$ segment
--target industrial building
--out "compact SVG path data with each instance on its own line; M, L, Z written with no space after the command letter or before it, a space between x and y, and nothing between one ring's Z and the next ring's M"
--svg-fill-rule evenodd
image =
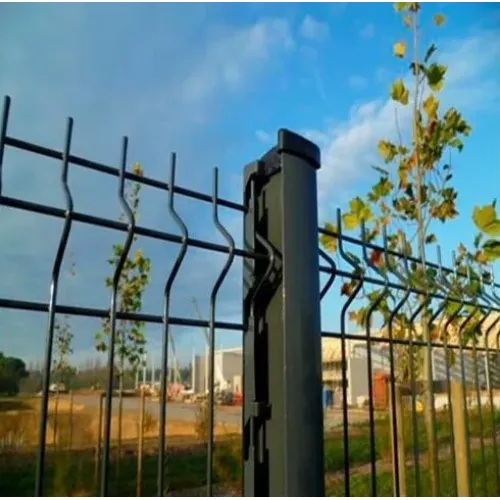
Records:
M367 344L363 332L360 336L360 340L346 340L346 357L347 361L346 372L347 405L352 406L360 405L360 400L368 397L368 379ZM331 392L333 400L329 403L337 406L342 404L342 380L341 343L340 338L322 338L322 373L324 389ZM242 374L243 364L241 347L215 351L215 387L224 390L229 390L236 394L242 394ZM490 363L489 374L487 368L487 360L484 352L477 352L477 368L479 384L484 390L490 386L500 388L500 368L497 362ZM193 357L192 385L195 393L202 393L208 391L208 353ZM373 377L376 373L390 374L389 343L372 342L371 348ZM446 379L445 351L441 348L432 348L432 365L433 379L435 383L444 383ZM476 368L471 351L464 351L464 372L466 383L475 385ZM453 360L450 365L450 379L462 380L462 369L457 349ZM491 349L490 358L497 355L492 343L496 340L491 336L490 345ZM386 332L374 329L372 337L386 336ZM450 335L449 343L457 345L458 342L454 335ZM396 359L398 349L395 345ZM483 327L488 328L489 321Z
M236 348L215 350L214 359L215 370L214 377L214 383L216 390L228 390L236 394L242 394L242 377L243 365L242 348ZM203 355L197 355L193 356L192 367L192 388L195 393L203 393L208 391L208 380L209 360L208 351Z

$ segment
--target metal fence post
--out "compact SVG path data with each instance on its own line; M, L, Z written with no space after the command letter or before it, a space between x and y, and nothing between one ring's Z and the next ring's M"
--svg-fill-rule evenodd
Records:
M278 132L278 144L256 162L245 168L245 203L247 210L244 222L245 249L270 258L246 258L244 264L244 406L243 415L244 437L244 496L324 496L324 477L320 305L317 199L317 170L321 164L319 150L316 145L300 136L283 129Z

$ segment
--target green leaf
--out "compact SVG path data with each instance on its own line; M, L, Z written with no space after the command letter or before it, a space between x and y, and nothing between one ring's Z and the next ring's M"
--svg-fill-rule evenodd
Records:
M403 59L406 53L406 42L404 41L399 41L394 44L394 54L395 56Z
M424 62L427 63L437 49L437 47L433 44L431 44L427 50L424 58Z
M449 146L457 149L457 150L461 152L463 149L463 144L462 140L457 137L455 137L448 142Z
M495 206L493 204L480 207L475 207L473 213L473 220L477 228L479 229L487 235L496 237L500 236L500 220L498 219Z
M474 246L475 248L479 248L483 235L484 234L480 232L475 236L474 241Z
M406 15L403 20L404 25L408 28L411 28L413 24L413 21L411 15Z
M372 164L372 168L376 171L382 175L387 176L389 175L389 171L378 166L373 166Z
M388 141L384 140L380 140L378 144L378 149L379 153L385 162L386 163L390 162L394 159L397 154L397 150L396 146L392 143Z
M428 83L432 90L436 91L440 91L443 87L444 83L444 77L447 71L447 67L441 64L433 63L427 68L426 73Z
M371 201L376 202L381 198L387 196L392 190L394 186L390 180L386 177L382 177L377 184L374 185L371 192L369 196Z
M435 119L437 115L437 113L439 106L439 102L434 95L431 94L428 98L424 101L423 106L424 109L430 119Z
M483 250L488 260L493 261L499 259L500 259L500 240L492 240L490 239L485 242L483 246Z
M425 241L426 244L431 244L436 242L437 240L435 234L428 234L430 235L426 236Z
M419 74L421 73L424 74L426 73L426 67L422 64L415 64L414 62L410 63L409 68L411 70L413 75L416 76L417 74L417 69Z
M446 19L444 15L440 13L439 13L434 16L434 21L437 27L441 26L445 23Z
M391 98L396 101L404 105L407 105L409 100L409 92L400 78L392 85L391 92Z

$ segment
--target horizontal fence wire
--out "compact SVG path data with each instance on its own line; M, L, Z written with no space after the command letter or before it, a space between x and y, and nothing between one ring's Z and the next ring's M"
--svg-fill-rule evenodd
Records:
M500 298L495 291L500 287L490 272L488 278L459 269L455 259L453 268L442 266L439 246L437 262L423 261L389 246L387 234L383 233L383 244L377 244L366 237L365 224L361 223L360 238L342 232L342 213L337 210L336 231L318 228L320 239L328 238L334 249L330 255L320 248L320 273L329 275L320 294L323 300L331 289L337 292L335 311L339 311L339 328L321 331L324 342L336 342L323 355L323 385L341 391L342 431L333 435L343 443L343 472L342 489L336 488L336 495L358 496L361 481L366 487L361 495L384 496L481 494L488 495L491 479L487 479L487 442L493 453L497 495L500 490L497 427L500 415L497 397L500 393ZM359 450L351 445L357 434L352 434L351 409L357 407L356 394L369 405L366 417L369 448L369 474L352 466L358 459ZM392 482L388 490L379 458L380 439L376 436L384 414L389 419L392 469ZM438 434L445 424L449 433L446 445L449 449L452 477L441 478L443 461ZM433 283L419 286L413 282L411 267L433 271ZM374 384L377 373L383 374L387 392L383 403L378 402ZM409 398L409 424L404 424L404 431L412 436L402 435L401 388L404 388L405 400ZM457 413L464 417L465 427L457 437ZM452 392L454 383L460 384L462 397L458 403ZM466 452L457 457L456 447L464 440ZM359 322L356 333L348 332L347 325ZM426 425L422 435L420 414L424 410ZM402 312L406 310L406 323L397 328ZM430 483L423 492L424 467ZM476 283L476 293L472 294L464 285ZM406 437L411 440L410 450L400 441ZM472 445L471 428L480 443ZM423 462L421 454L429 455L428 461ZM472 492L472 483L482 491ZM363 320L356 316L363 308ZM473 473L482 480L473 482ZM409 467L408 452L413 458ZM401 368L404 364L405 372L402 379ZM479 459L481 468L474 466ZM360 382L366 376L367 384Z
M124 136L119 167L112 167L71 154L73 119L68 119L63 151L52 149L7 135L11 100L5 97L0 128L0 206L63 219L64 223L53 266L48 302L36 302L13 298L0 297L0 308L48 313L49 318L45 350L38 439L35 496L44 496L45 484L49 390L54 342L55 314L61 314L106 319L110 321L110 335L108 347L107 382L104 400L103 417L104 424L100 478L100 494L107 497L110 493L111 440L111 426L113 395L113 382L115 374L115 343L118 320L162 324L162 362L159 406L160 412L158 446L157 496L166 495L165 475L168 468L166 457L167 443L166 427L167 417L167 375L169 371L169 329L172 325L209 328L208 421L206 492L210 497L213 493L214 473L214 423L215 392L214 369L216 329L243 331L243 323L216 321L216 310L218 293L235 259L240 258L269 261L270 256L246 251L236 247L234 240L219 218L219 207L224 207L243 215L247 209L242 205L220 197L218 169L214 170L212 194L206 194L178 186L175 182L176 166L175 154L171 155L169 183L127 172L128 139ZM74 222L119 231L124 235L124 246L114 272L109 308L92 308L58 304L58 289L60 270ZM137 235L178 244L178 253L164 287L162 314L152 314L121 311L118 304L118 287L121 275L133 241ZM8 147L61 161L60 185L65 199L65 208L61 209L7 196L2 191L3 154ZM198 248L211 253L225 254L227 258L210 293L210 315L208 320L172 316L170 310L171 297L176 278L189 248ZM125 215L125 222L93 216L74 210L72 195L67 178L74 166L118 178L117 198ZM168 194L168 211L180 231L181 236L138 225L125 194L125 181L130 181L162 190ZM227 244L223 245L189 237L188 228L176 209L177 196L190 198L211 204L214 228L224 239Z

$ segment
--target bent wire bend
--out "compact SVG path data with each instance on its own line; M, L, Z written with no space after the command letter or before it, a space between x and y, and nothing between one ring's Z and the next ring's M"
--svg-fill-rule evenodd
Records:
M160 412L158 458L157 481L157 493L159 497L164 495L165 470L166 466L165 461L166 435L167 407L168 348L170 332L170 314L171 292L179 271L181 267L187 251L189 235L187 227L175 208L175 196L176 153L172 153L170 159L169 185L171 186L168 196L168 211L170 215L179 229L182 239L182 243L164 287L163 312L162 351L162 365L160 389Z
M350 496L350 459L348 425L347 386L346 382L347 378L346 325L346 317L349 308L359 293L363 285L364 274L364 270L355 259L354 259L345 251L343 243L342 215L340 209L337 209L338 250L340 257L352 267L357 278L357 282L353 289L350 293L341 310L340 318L341 338L340 336L341 348L342 374L343 426L344 471L345 496Z

